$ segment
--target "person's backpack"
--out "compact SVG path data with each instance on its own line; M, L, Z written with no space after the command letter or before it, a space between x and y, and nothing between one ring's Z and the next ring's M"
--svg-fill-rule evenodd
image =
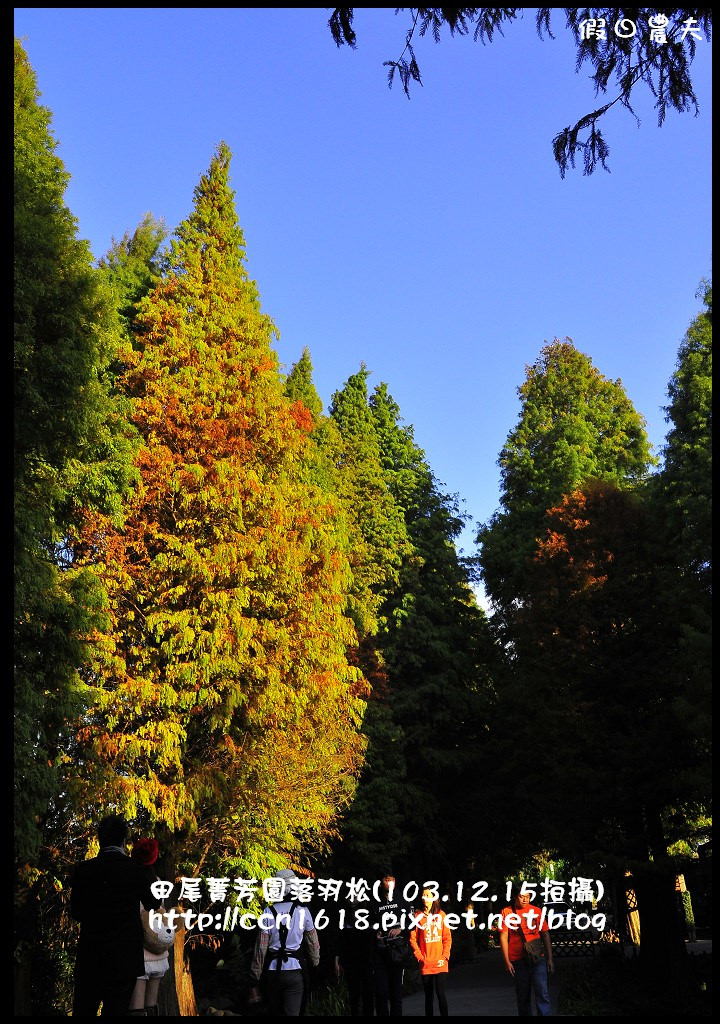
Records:
M140 914L143 932L143 948L149 952L157 955L168 951L173 946L177 925L170 926L164 906L161 904L157 910L146 911L141 905Z
M386 946L388 963L408 969L417 965L417 961L414 954L408 937L404 933L392 938L386 939Z
M291 901L290 909L287 915L280 915L283 919L278 925L278 931L280 938L280 950L284 963L290 957L286 950L286 945L289 928L287 923L292 923L292 917L295 907L295 903ZM275 919L277 924L278 918Z
M297 949L286 949L287 938L294 911L297 903L292 901L288 912L280 915L274 914L280 940L280 946L279 950L268 949L263 967L261 979L261 985L265 988L267 984L267 978L271 962L275 960L279 962L278 970L282 969L281 965L291 958L298 960L302 974L303 984L303 994L300 1015L304 1015L304 1011L311 982L310 966L304 950L305 942L303 933L300 945ZM284 919L277 923L280 916Z
M286 949L286 945L289 928L288 926L292 921L293 914L296 907L296 901L291 901L289 912L278 915L273 912L280 939L280 946L279 950L274 950L268 949L266 960L267 967L271 961L277 960L281 963L286 963L289 958L298 959L304 971L306 966L304 962L305 958L302 939L299 949L291 950ZM281 922L278 918L282 918Z

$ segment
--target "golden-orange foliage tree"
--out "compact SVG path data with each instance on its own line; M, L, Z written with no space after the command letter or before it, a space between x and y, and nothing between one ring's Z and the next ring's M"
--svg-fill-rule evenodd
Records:
M194 210L173 235L162 281L139 303L133 349L127 353L123 384L132 399L134 423L144 440L137 461L141 479L121 530L98 515L89 513L77 541L77 558L93 566L108 593L107 629L94 638L94 660L87 673L88 710L79 730L73 785L79 804L95 815L111 804L165 838L184 873L210 873L220 868L253 875L323 842L337 812L351 797L362 756L363 680L346 655L357 639L345 609L350 578L347 534L335 500L300 473L311 422L304 407L285 398L273 343L276 327L261 311L257 288L246 272L244 243L229 182L230 151L221 143L195 191Z

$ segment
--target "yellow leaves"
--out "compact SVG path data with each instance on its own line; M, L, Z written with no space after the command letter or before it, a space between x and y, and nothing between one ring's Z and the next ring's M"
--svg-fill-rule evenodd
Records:
M115 798L124 808L191 835L200 822L248 849L282 848L327 830L337 807L346 801L364 746L358 733L366 685L359 669L348 664L348 648L358 640L344 610L351 581L347 535L335 501L304 482L303 456L312 419L305 407L284 400L276 355L270 347L273 323L261 313L255 289L237 272L241 259L208 263L197 247L208 234L208 209L213 217L212 233L238 231L222 168L210 169L211 184L225 197L221 209L205 191L173 255L175 270L143 301L141 346L131 370L134 420L145 441L136 461L142 479L128 508L124 530L103 526L97 569L113 601L113 621L107 637L95 646L88 716L77 735L83 748L98 752L83 793L97 802ZM301 821L297 819L297 787L308 787ZM251 812L239 820L238 806ZM210 266L212 283L201 277Z

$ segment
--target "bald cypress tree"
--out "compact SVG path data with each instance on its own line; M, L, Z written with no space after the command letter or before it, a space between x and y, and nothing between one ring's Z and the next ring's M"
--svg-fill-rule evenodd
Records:
M595 368L590 358L579 351L570 339L556 340L544 346L536 362L526 368L526 379L517 391L522 404L518 422L509 435L498 460L501 471L501 507L479 531L480 565L487 592L499 612L506 617L516 602L524 600L527 569L544 528L545 512L586 480L597 479L631 488L644 478L653 463L643 417L634 409L620 380L610 381Z
M650 462L643 423L619 384L601 377L584 355L556 342L531 369L521 390L524 410L501 455L505 487L502 511L486 531L483 565L498 605L508 651L491 726L490 754L495 770L476 810L482 820L495 815L498 832L518 856L543 846L605 875L604 885L617 884L621 907L628 870L639 900L643 941L642 960L651 974L661 974L669 987L687 984L681 964L685 950L676 912L674 886L678 863L669 848L692 839L709 790L704 741L686 708L700 709L699 692L678 663L682 617L678 601L683 586L662 526L662 510L655 497L659 483L645 474Z
M347 547L336 502L297 471L307 446L308 419L285 396L273 344L275 325L261 310L257 288L246 272L244 243L229 182L230 152L222 143L196 189L193 212L174 232L161 280L137 306L134 346L122 381L133 405L132 420L142 439L136 462L141 479L121 532L97 515L88 514L76 548L77 559L90 565L107 588L109 628L95 637L95 657L86 674L91 707L78 733L79 753L88 769L72 781L77 798L91 813L109 800L160 834L172 848L181 870L206 872L231 867L252 877L288 853L297 855L322 841L339 807L350 799L361 755L359 674L346 657L356 638L345 609L349 573Z

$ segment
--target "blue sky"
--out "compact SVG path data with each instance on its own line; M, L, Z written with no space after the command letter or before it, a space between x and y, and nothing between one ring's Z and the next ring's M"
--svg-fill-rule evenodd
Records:
M553 22L556 41L537 39L533 8L486 47L467 38L420 39L415 49L424 79L407 100L398 82L389 90L383 61L400 56L408 18L389 9L356 9L357 50L336 47L326 25L332 9L16 8L14 34L23 39L71 181L65 199L97 259L149 211L173 229L192 209L193 191L222 139L232 150L231 180L247 247L249 273L257 281L263 306L279 329L278 356L287 371L308 346L318 392L326 404L363 361L371 372L370 387L385 380L437 477L472 518L459 543L471 554L477 524L492 516L499 503L498 453L519 415L518 387L546 341L569 336L605 376L622 381L658 449L668 431L662 410L682 337L701 305L695 291L711 270L711 43L701 39L691 71L701 115L669 113L661 129L650 98L638 91L636 109L641 125L617 105L603 120L612 174L571 172L562 181L550 150L553 135L599 105L586 71L575 72L574 47L559 17Z

